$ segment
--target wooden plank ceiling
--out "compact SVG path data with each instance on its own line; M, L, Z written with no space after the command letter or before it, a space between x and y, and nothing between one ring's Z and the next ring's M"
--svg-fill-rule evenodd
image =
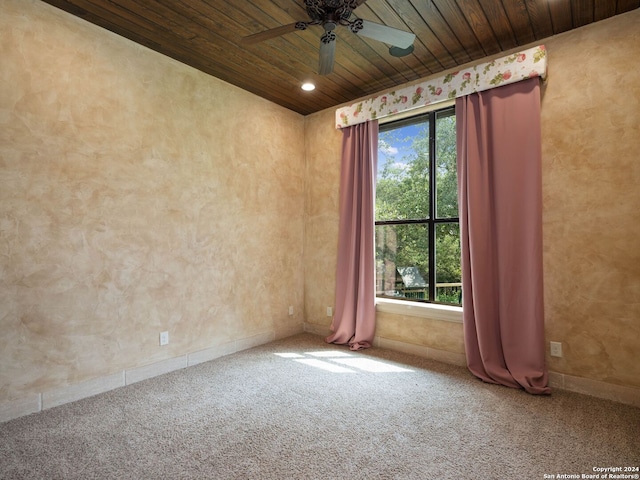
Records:
M639 8L639 0L368 0L353 11L360 18L415 33L414 53L400 58L389 56L388 45L353 34L347 27L338 27L334 72L325 76L317 75L319 38L323 31L321 26L315 26L251 45L241 44L242 37L298 21L309 21L303 0L43 0L52 5L229 83L305 115L386 90L491 55L536 42L543 43L545 38ZM299 86L309 79L318 86L314 92L303 92Z

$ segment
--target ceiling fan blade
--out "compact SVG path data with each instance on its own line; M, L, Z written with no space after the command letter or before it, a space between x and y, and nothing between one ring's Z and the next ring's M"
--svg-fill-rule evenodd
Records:
M327 75L332 73L334 64L335 57L336 43L335 39L336 37L334 32L326 32L321 39L319 58L319 68L318 73L321 75Z
M300 22L289 24L278 27L268 30L264 31L242 38L241 43L245 45L255 44L256 43L267 40L289 33L296 31L296 24Z
M359 35L379 41L403 49L409 48L413 43L415 39L415 34L394 28L385 25L379 24L365 20L362 20L363 24L363 28L355 33Z

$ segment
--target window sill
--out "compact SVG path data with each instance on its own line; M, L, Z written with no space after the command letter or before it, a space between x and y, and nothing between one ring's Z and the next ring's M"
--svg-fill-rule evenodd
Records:
M411 316L452 322L457 323L462 323L462 307L422 303L383 298L376 298L376 311L387 313Z

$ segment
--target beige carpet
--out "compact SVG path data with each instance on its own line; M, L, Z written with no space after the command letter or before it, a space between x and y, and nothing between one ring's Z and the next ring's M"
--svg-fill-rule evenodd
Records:
M375 348L359 353L324 343L321 337L303 334L22 418L0 424L0 479L541 479L545 476L594 474L594 467L626 467L640 464L640 409L563 391L554 391L552 396L538 397L504 387L485 384L471 376L467 370L404 354Z

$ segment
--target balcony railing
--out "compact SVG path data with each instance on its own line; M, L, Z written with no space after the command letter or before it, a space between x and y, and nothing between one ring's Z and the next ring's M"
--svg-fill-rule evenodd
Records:
M448 282L446 283L436 283L436 298L438 302L457 305L461 305L462 301L462 283L458 282ZM422 288L405 288L399 284L395 290L382 292L378 291L377 295L388 297L403 298L415 300L423 300L428 298L428 285Z

